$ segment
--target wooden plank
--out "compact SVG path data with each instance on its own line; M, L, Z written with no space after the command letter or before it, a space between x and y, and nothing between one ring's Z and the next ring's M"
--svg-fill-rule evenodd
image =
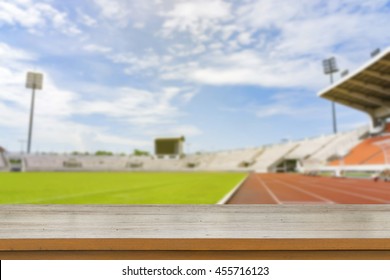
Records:
M0 239L59 239L80 238L163 239L195 239L200 238L233 239L238 238L242 239L285 238L293 239L302 238L316 239L323 238L390 238L390 205L192 205L138 206L60 205L2 205L0 209Z
M292 238L276 239L245 239L240 238L232 239L170 239L115 239L111 238L101 239L89 238L83 239L72 238L68 239L0 239L0 251L70 251L74 250L93 251L105 250L122 251L126 250L159 251L173 250L178 251L263 251L276 250L291 251L295 250L308 251L330 250L334 251L349 250L375 250L382 251L386 250L390 251L390 238L386 239L380 239L362 238L358 239L332 238L321 239L317 238L291 239Z
M0 259L271 259L390 259L390 205L384 205L168 205L164 206L118 205L1 205L0 209Z
M366 250L364 251L18 251L0 252L0 259L5 260L43 260L53 259L60 260L157 260L242 260L332 260L390 260L390 251L372 251Z

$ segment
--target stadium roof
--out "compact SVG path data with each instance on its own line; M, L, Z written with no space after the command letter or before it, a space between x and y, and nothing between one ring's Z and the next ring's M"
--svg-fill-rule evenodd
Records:
M390 47L373 58L367 63L356 71L344 77L340 80L318 93L318 96L353 108L367 113L375 119L381 119L390 117Z

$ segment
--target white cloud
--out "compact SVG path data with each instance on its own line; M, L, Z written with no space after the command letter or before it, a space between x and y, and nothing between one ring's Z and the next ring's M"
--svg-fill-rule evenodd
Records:
M386 45L390 39L390 34L384 34L382 27L390 25L389 8L384 7L390 2L379 0L366 5L358 0L340 1L303 0L293 5L287 0L263 1L252 0L233 7L221 1L208 1L209 5L225 7L205 12L207 5L200 5L196 2L185 1L177 3L172 10L164 14L163 32L171 37L179 36L183 33L189 35L192 41L190 44L176 44L168 50L176 58L198 56L196 65L184 60L163 67L160 77L165 80L182 80L201 84L224 85L255 85L269 87L301 87L314 90L326 85L326 80L322 75L320 61L331 54L339 57L340 67L353 69L363 61L363 55L367 55L370 49ZM193 52L198 44L204 44L211 51ZM362 54L362 48L367 52Z
M206 33L213 30L218 21L230 18L231 14L231 4L225 2L221 0L201 0L199 1L185 1L177 3L170 11L162 13L161 14L165 19L162 28L162 34L165 36L170 36L175 32L188 32L193 35L196 40L204 41L208 39Z
M239 34L237 38L237 41L242 45L248 45L252 43L253 41L253 39L251 37L251 33L249 32L244 32L240 34Z
M5 0L0 3L0 24L13 25L19 25L28 29L29 31L34 33L44 28L51 27L64 33L70 35L75 35L81 33L81 32L75 24L70 21L67 14L56 9L46 3L33 3L29 1L11 1Z
M100 10L101 15L106 19L114 23L119 27L123 28L128 26L131 22L135 28L142 28L145 23L151 16L155 14L156 3L152 0L135 1L131 0L93 0L94 2Z
M301 112L301 108L294 108L287 105L279 104L269 104L271 105L263 106L257 109L256 114L257 117L262 118L277 116L283 115L292 116L296 115L297 112Z
M98 45L94 44L88 44L83 47L83 49L89 52L96 53L103 53L103 54L111 52L111 48Z
M258 29L261 28L268 28L274 26L279 26L285 24L289 21L295 17L311 8L314 4L314 2L318 3L318 1L308 0L303 0L298 2L293 5L287 0L274 0L272 1L249 1L245 4L239 7L237 13L238 21L245 24Z
M106 149L117 152L121 152L131 150L131 148L146 147L151 146L152 142L144 139L131 137L130 135L123 136L119 136L114 133L110 132L108 128L96 125L87 125L67 120L60 120L47 117L37 117L34 121L33 148L33 151L49 151L53 150L58 152L62 151L67 152L75 150L82 151L93 151L101 149Z
M175 87L168 87L156 93L129 88L99 88L106 93L113 91L116 97L112 102L112 96L101 95L89 101L85 100L81 94L68 90L60 89L52 79L51 75L45 71L37 70L45 75L43 90L36 92L34 126L34 150L43 150L70 151L74 149L81 150L90 150L109 145L124 149L131 147L147 147L151 145L151 141L142 139L142 135L135 139L129 135L123 136L113 133L107 128L96 123L87 125L73 120L74 116L101 114L104 119L108 120L134 124L141 128L139 134L143 131L142 126L147 125L149 130L154 125L174 122L175 118L179 113L178 109L172 104L174 98L182 91ZM30 67L28 63L34 59L34 55L2 43L0 47L0 60L10 66L0 66L0 74L6 79L0 79L0 128L15 131L0 141L5 146L10 146L16 149L14 142L18 143L16 138L24 139L26 134L30 107L30 90L24 88L25 74Z
M170 24L166 22L165 25L169 25L172 27L176 27L180 29L186 26L190 25L195 22L204 19L227 18L230 14L230 4L220 0L216 0L206 1L202 0L200 1L185 1L177 3L172 10L164 14L169 20ZM178 26L175 25L178 24Z
M37 69L45 73L45 87L37 95L37 129L41 143L55 142L85 148L111 142L121 146L145 144L143 137L151 130L177 134L201 135L202 130L190 124L181 124L182 108L205 85L225 86L230 85L287 88L296 91L303 89L313 92L327 83L327 78L322 75L321 60L331 55L337 57L341 69L348 68L353 69L367 59L370 49L385 46L390 40L390 33L384 31L390 24L388 1L380 0L367 1L309 0L297 1L293 6L289 0L266 1L262 0L229 1L217 0L147 0L143 1L123 0L93 0L95 7L88 7L88 1L82 5L84 11L69 4L56 1L5 0L0 2L0 27L16 33L15 37L2 39L9 44L0 43L0 126L10 128L4 117L10 115L24 136L29 107L29 91L24 88L25 72L45 64L49 68ZM266 105L252 110L251 114L263 118L279 115L296 116L299 108L293 101L282 101L285 97L276 94ZM91 119L130 128L138 135L138 139L132 139L130 134L114 132L96 123L87 124ZM27 44L25 30L46 36L50 44L34 42ZM107 58L107 63L98 62L88 53L100 54ZM68 38L62 34L75 35L81 32L76 22L83 28L83 36ZM15 48L9 45L11 41L21 47ZM74 66L75 71L66 71ZM82 80L78 73L84 73Z
M125 73L129 75L136 74L142 74L143 71L148 70L157 70L157 67L161 66L166 58L162 57L154 52L153 50L148 50L144 55L138 56L133 53L119 53L111 55L108 57L112 62L116 63L125 64Z
M88 15L84 13L80 10L77 10L78 15L79 17L79 21L83 24L89 27L93 27L97 26L97 21L95 19Z
M0 42L0 60L1 62L19 60L32 60L36 58L35 56L23 50L19 49L12 48L8 45Z
M143 29L145 27L145 23L141 22L137 22L132 26L136 29Z
M127 22L127 19L129 15L129 10L126 1L121 1L101 0L95 0L95 2L100 9L103 16L110 19L116 19L122 22L123 24Z
M202 84L221 85L255 85L271 87L301 87L312 88L322 84L321 80L316 79L317 74L320 70L320 66L316 62L312 62L301 59L293 59L289 60L282 57L269 57L263 56L251 50L247 50L234 53L230 55L220 54L191 67L187 65L170 69L161 77L168 80L178 80L182 79Z
M140 140L136 140L126 137L120 137L107 133L97 133L95 139L96 141L107 144L112 145L114 144L119 145L130 147L148 147L152 146L152 141Z
M202 135L202 132L198 127L191 125L179 125L181 126L173 127L173 128L169 130L170 134L175 135L183 135L187 137Z
M16 126L14 125L19 125L23 124L23 122L27 124L27 119L25 114L19 110L15 110L14 108L11 108L4 103L3 104L1 99L0 101L0 125L4 127L7 127L12 128ZM5 137L4 133L2 138ZM3 142L6 139L2 139Z
M287 97L283 99L278 99L268 103L248 109L249 112L254 113L256 117L263 119L267 119L271 120L276 117L286 117L290 119L295 119L308 120L309 115L311 120L315 119L319 119L328 118L329 114L328 107L326 106L312 104L315 103L309 99L314 97L310 96L306 99L305 94L294 93L288 93L283 95ZM290 94L293 96L288 96Z
M125 122L140 126L149 125L153 125L163 123L172 123L179 114L178 109L172 104L172 100L178 93L179 89L168 88L159 92L153 92L125 87L123 88L115 89L116 96L115 100L96 99L94 100L82 101L78 104L77 109L78 114L83 115L99 114L108 117L116 118Z

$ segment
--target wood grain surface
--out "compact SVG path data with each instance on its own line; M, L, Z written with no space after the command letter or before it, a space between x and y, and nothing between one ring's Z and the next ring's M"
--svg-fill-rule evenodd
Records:
M1 205L0 209L0 259L32 259L37 258L74 259L151 259L155 258L170 259L223 259L246 258L265 259L269 258L282 259L291 258L300 259L329 259L336 258L358 259L362 258L379 259L390 259L390 206L386 205L166 205L162 206L116 205Z

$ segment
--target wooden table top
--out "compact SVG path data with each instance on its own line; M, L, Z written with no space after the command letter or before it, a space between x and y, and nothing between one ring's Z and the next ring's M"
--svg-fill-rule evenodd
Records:
M138 250L182 250L194 248L201 250L246 250L287 249L296 250L306 246L307 249L357 249L361 250L374 249L390 249L390 205L152 205L0 205L0 250L65 249L79 249L114 250L119 249Z
M98 205L1 205L0 210L0 239L11 238L15 239L26 238L390 238L390 205L239 205L147 205L143 206L129 205L104 206Z

